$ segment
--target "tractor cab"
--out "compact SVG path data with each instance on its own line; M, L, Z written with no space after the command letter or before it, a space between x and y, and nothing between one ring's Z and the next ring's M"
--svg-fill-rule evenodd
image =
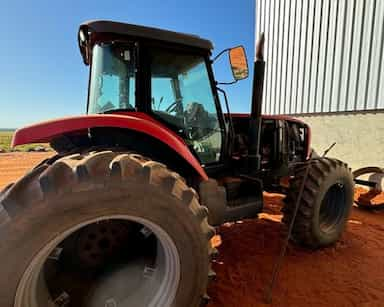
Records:
M210 59L213 46L211 42L196 36L140 26L107 21L94 21L81 25L78 38L80 50L85 64L90 66L88 105L87 110L88 114L117 114L136 115L145 114L153 120L162 124L183 139L202 165L209 167L213 165L224 165L230 156L233 133L229 124L229 119L224 117L221 109L211 65L213 61ZM224 50L229 51L231 66L235 80L245 79L248 75L248 68L243 47Z
M217 95L210 62L212 43L196 36L138 26L102 21L97 21L81 25L79 36L79 44L85 64L90 65L90 81L87 114L126 114L145 113L171 130L184 140L197 156L202 164L219 163L222 159L226 128Z

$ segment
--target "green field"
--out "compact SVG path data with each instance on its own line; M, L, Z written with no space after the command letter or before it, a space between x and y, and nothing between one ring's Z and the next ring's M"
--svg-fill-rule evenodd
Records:
M11 151L11 142L14 131L8 130L0 130L0 149L7 151ZM49 148L49 145L45 144L30 144L26 145L17 146L16 149L16 150L21 151L28 151L31 149L36 147L37 146L43 146Z

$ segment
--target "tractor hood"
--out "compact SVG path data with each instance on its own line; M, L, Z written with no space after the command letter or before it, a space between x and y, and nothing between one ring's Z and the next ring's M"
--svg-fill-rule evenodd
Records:
M32 143L47 143L61 135L70 134L86 134L90 128L102 127L119 128L134 130L148 135L158 140L167 145L191 165L204 180L208 179L207 175L197 159L191 152L184 140L166 127L149 116L143 113L136 112L132 112L131 115L87 115L63 118L55 120L40 123L19 129L15 133L12 142L12 147Z

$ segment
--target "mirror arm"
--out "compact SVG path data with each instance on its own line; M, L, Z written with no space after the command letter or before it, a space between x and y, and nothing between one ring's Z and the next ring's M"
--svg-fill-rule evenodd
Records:
M219 54L215 56L213 60L211 60L211 63L214 63L220 56L226 52L228 52L228 51L232 49L230 48L226 48L228 49L225 49L219 53Z
M231 115L228 101L226 93L224 90L216 86L217 91L223 94L226 108L227 112L228 119L229 129L231 135L230 140L233 140L234 135L235 137L235 132L233 123L232 119L232 115ZM232 148L232 144L230 144L231 146Z
M238 80L235 80L231 82L216 82L216 85L230 85L234 84L238 82Z

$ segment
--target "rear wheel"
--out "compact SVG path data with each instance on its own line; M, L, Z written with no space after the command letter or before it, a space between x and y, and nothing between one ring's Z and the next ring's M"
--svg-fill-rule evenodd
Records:
M335 243L340 237L343 231L353 203L354 186L352 176L346 164L338 160L327 158L317 158L295 169L294 175L290 182L290 188L282 210L284 214L283 221L287 226L291 223L300 188L303 181L306 168L309 167L309 171L307 179L304 184L304 188L297 215L294 224L292 235L292 239L297 243L313 248L317 248L329 245Z
M35 307L58 306L95 307L156 306L199 306L204 299L210 268L210 255L214 252L209 241L215 230L207 224L207 209L199 205L196 193L186 185L180 176L170 171L163 165L136 154L119 153L105 151L65 157L48 166L41 166L4 193L1 205L8 218L0 226L0 257L2 261L2 273L0 277L0 305L6 307Z

